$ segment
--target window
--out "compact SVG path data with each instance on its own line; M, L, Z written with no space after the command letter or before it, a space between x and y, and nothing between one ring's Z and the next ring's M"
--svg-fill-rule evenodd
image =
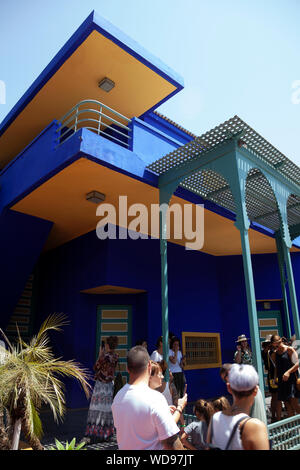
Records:
M183 353L186 357L186 364L185 369L189 370L190 369L213 368L220 367L222 364L221 356L220 337L220 333L210 333L188 332L182 332L182 345Z

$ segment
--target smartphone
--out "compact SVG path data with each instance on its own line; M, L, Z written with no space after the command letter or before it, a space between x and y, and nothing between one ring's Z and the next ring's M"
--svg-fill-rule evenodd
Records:
M105 346L105 342L103 340L101 343L101 347L104 348Z

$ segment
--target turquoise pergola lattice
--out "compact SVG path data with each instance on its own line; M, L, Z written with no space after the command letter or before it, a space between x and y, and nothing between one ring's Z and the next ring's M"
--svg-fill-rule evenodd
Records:
M260 379L260 386L263 391L263 372L261 360L259 334L252 266L248 232L250 220L272 230L276 240L281 277L281 281L287 324L290 325L287 298L287 286L289 291L296 339L300 339L300 328L297 302L290 253L292 240L300 235L300 168L291 161L237 116L234 117L152 163L148 168L159 175L160 204L168 204L178 185L235 213L235 226L240 231L250 331L254 360ZM162 322L164 359L168 361L168 286L167 241L164 235L167 221L165 212L161 211L160 218L161 280L162 298Z

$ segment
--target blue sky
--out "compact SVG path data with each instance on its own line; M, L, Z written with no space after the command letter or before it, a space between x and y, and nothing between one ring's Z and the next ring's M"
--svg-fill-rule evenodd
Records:
M95 10L184 77L185 89L160 107L159 111L198 135L237 114L287 156L300 166L300 0L184 0L80 0L0 0L0 79L6 84L6 104L0 104L0 122L91 11ZM296 100L291 100L296 91Z

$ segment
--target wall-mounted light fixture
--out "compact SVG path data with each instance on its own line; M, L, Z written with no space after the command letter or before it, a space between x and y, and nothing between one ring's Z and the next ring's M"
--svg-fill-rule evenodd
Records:
M104 201L106 196L104 196L106 195L97 191L92 191L87 194L86 195L86 200L93 203L98 204Z
M106 77L105 78L101 80L98 84L99 88L107 92L111 91L115 86L115 82L114 82L110 79Z

